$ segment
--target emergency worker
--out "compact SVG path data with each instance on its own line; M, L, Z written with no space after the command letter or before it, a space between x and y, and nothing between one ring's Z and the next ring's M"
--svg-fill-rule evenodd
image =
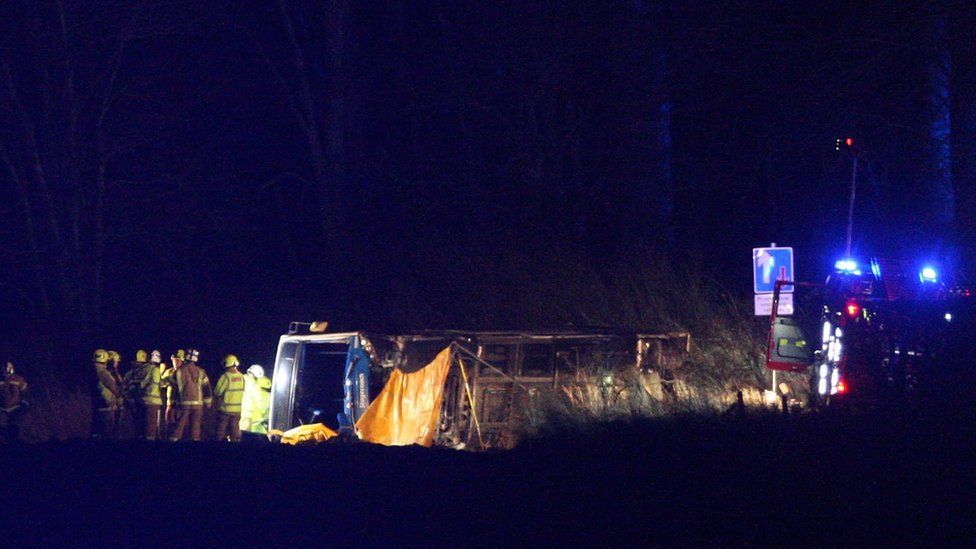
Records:
M150 354L149 361L157 371L159 376L160 409L157 420L157 439L167 439L166 425L164 413L166 404L166 393L162 379L163 376L166 371L167 365L161 361L162 353L158 350L154 349Z
M185 359L180 366L176 367L168 382L168 387L173 390L168 393L171 400L171 406L175 404L177 412L177 423L169 439L175 441L183 440L189 430L189 439L196 441L201 440L201 426L204 406L210 407L212 402L212 393L209 379L205 371L196 364L200 353L194 349L188 349L185 353Z
M131 368L135 368L139 366L148 362L148 353L143 349L139 349L135 355L135 361L132 363Z
M239 361L235 355L227 355L224 360L224 372L218 380L214 393L218 403L218 413L216 433L216 440L221 441L228 440L232 442L240 442L241 405L244 393L245 385L244 377L238 369Z
M139 350L137 354L137 360L133 367L124 377L126 397L133 411L135 432L137 438L143 438L147 440L155 440L158 436L158 425L161 403L159 386L160 382L160 377L158 365L148 361L145 350Z
M6 443L14 443L19 441L19 434L20 426L28 405L26 398L28 387L26 380L15 372L13 362L7 362L2 380L0 380L0 430Z
M91 393L93 414L92 419L92 436L97 437L115 437L116 418L118 409L118 403L121 397L121 390L108 366L109 354L105 349L98 349L93 353L94 371L94 376Z
M271 397L271 378L265 377L263 368L256 364L249 367L244 377L245 385L240 424L240 430L265 435L268 431L268 421Z
M109 356L109 360L108 364L110 368L110 371L120 382L123 377L120 368L121 356L117 351L111 350L108 352Z
M164 364L160 365L159 379L160 395L163 401L163 436L167 436L171 427L175 421L176 403L174 396L176 390L171 382L173 376L178 368L183 365L183 359L187 353L180 348L169 357L169 365Z
M141 349L135 353L135 359L122 373L122 383L121 385L125 402L125 406L128 411L134 415L137 411L135 409L137 400L139 400L139 396L133 391L133 387L130 382L132 372L138 369L147 362L147 352Z
M124 396L124 381L122 373L120 369L121 357L117 351L112 350L108 351L109 355L108 370L114 379L118 392L117 408L115 418L114 436L119 437L123 437L123 428L126 422L125 417L126 414Z
M149 354L145 349L141 349L136 352L136 359L132 366L134 368L149 363Z

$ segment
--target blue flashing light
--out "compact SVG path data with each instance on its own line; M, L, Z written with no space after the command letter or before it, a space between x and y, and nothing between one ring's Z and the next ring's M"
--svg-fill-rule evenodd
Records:
M842 273L849 274L860 275L861 273L855 260L848 258L836 261L834 266L837 271Z
M923 282L937 282L937 271L933 267L927 266L921 270L920 275L920 280Z

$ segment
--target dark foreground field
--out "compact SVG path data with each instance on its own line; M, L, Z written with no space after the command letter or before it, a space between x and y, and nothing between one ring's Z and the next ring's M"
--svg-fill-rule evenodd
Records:
M278 446L75 441L3 449L2 482L4 537L43 543L154 545L228 546L242 541L315 545L390 542L445 545L539 544L554 540L578 545L651 544L760 544L795 545L803 542L929 544L948 541L970 545L974 540L974 426L971 414L931 414L921 417L790 417L686 419L657 423L600 425L572 440L532 442L512 452L479 454L417 448L385 448L361 444L295 448Z

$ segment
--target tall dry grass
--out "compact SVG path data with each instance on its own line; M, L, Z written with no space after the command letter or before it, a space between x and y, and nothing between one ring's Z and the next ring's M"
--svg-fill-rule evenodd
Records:
M661 255L649 254L613 264L594 265L578 255L564 254L536 265L542 277L533 282L544 289L536 310L556 309L577 325L605 326L625 332L654 333L681 331L692 333L691 351L682 360L663 371L640 373L633 367L608 372L602 360L593 360L580 365L576 382L550 395L533 400L527 435L554 429L564 431L579 430L598 423L691 415L705 416L723 413L736 403L740 390L747 406L766 407L762 391L771 388L771 373L764 367L769 318L754 316L750 296L739 296L727 290L693 262L678 266ZM778 374L777 383L788 383L791 398L805 402L808 381L804 374ZM573 276L557 276L556 272L572 272ZM609 383L603 382L609 375L614 379Z
M91 411L91 403L89 394L85 389L78 387L68 387L63 384L43 379L30 380L29 408L24 418L21 433L21 441L35 443L53 440L64 440L87 437L90 433Z

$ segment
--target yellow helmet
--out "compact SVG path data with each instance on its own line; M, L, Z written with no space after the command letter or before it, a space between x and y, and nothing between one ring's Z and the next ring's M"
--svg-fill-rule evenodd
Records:
M109 358L109 353L104 349L98 349L93 352L93 361L96 363L101 363L103 364L108 362Z
M185 351L182 349L178 349L174 355L172 355L181 360L185 359Z
M239 366L239 360L234 354L230 354L225 357L224 362L224 368L230 368Z
M147 362L148 356L147 352L145 350L141 349L136 352L136 362L141 363Z
M119 353L113 350L108 352L109 359L112 361L117 362L121 361L121 358Z

